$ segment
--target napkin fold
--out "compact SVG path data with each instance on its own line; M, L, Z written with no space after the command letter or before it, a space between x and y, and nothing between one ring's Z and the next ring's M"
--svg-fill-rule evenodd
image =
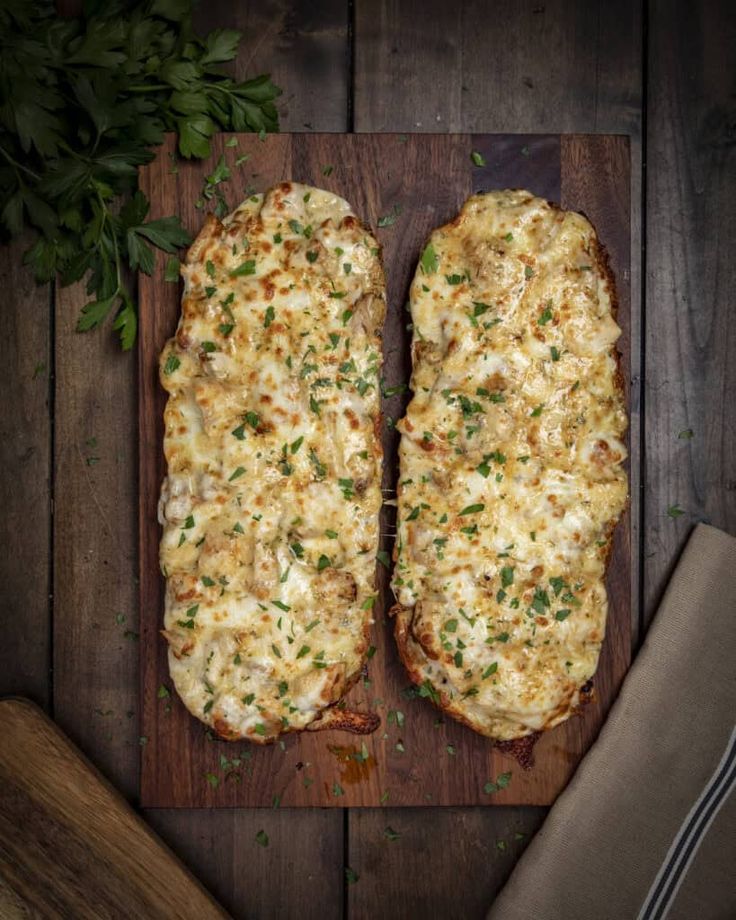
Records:
M736 917L736 795L730 795L736 783L736 539L708 525L697 525L681 557L652 624L598 738L524 854L486 917L490 920L658 920L723 920Z

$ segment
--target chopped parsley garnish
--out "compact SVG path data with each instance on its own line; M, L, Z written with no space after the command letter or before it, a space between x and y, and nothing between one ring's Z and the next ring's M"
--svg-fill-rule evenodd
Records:
M228 481L232 482L242 476L246 471L244 467L238 466L233 472L230 477Z
M378 550L376 557L377 561L387 569L390 569L390 559L388 553L384 550Z
M560 595L561 591L566 587L566 583L563 578L559 577L550 577L549 582L553 589L556 597Z
M361 610L368 610L373 609L376 600L375 596L370 596L366 598L361 606Z
M190 529L195 526L195 521L194 516L190 514L185 520L182 526L181 530Z
M247 411L244 416L245 422L249 425L254 429L257 429L260 423L260 418L258 414L251 411Z
M532 410L529 417L537 417L541 416L545 404L540 404Z
M386 228L392 226L401 212L400 206L394 205L391 212L387 215L382 216L378 218L377 223L378 228Z
M216 270L214 264L211 260L207 260L205 264L205 268L206 272L209 277L214 278Z
M445 631L453 633L457 631L458 621L456 618L451 618L445 622L443 627Z
M559 349L555 346L550 346L550 353L552 361L555 362L559 361L560 355Z
M290 451L292 455L297 453L302 445L304 440L304 436L301 436L291 443L290 447Z
M269 838L265 831L261 829L255 834L255 839L258 844L263 847L268 847L269 843Z
M529 265L525 266L524 272L525 278L529 279L530 278L534 275L534 271Z
M271 602L274 606L283 611L286 612L290 611L291 607L280 600L276 599L276 600L272 599Z
M352 498L354 494L353 486L355 481L351 478L338 478L338 484L342 492L345 499L348 500Z
M445 275L445 279L448 284L453 286L461 284L464 280L464 276L457 274L453 274L451 275Z
M315 399L313 395L310 395L309 403L311 411L315 413L318 416L320 416L320 402Z
M486 165L486 161L484 156L478 151L473 151L471 154L471 159L473 163L476 167L482 167Z
M558 621L563 621L570 615L571 611L569 608L560 609L555 612L555 619Z
M481 512L485 510L485 505L481 503L473 504L467 506L459 512L459 516L464 516Z
M175 372L179 368L181 363L178 357L172 354L170 354L167 359L164 366L164 374L168 376Z
M245 261L240 265L228 274L232 277L254 275L256 270L256 263L254 259L250 259Z
M471 400L462 394L457 397L462 409L463 418L470 418L476 414L484 413L483 407L478 403Z
M217 351L217 347L215 343L211 341L203 341L201 344L202 350L206 353L212 353Z
M553 317L552 310L548 304L543 311L542 311L537 320L537 324L541 326L545 325L551 321Z
M426 246L423 252L420 261L420 265L424 274L431 274L437 271L439 263L439 259L431 243Z
M325 477L327 470L325 466L320 461L316 451L312 448L310 448L310 460L315 468L315 475L320 479Z
M327 568L332 566L332 561L327 555L321 554L318 561L317 568L318 571L322 571Z
M420 506L415 506L409 514L405 520L410 521L417 519L420 513Z
M419 687L418 690L419 696L430 699L436 704L440 704L440 695L427 678Z
M309 632L317 626L322 622L318 619L315 620L311 621L305 628L305 632Z
M243 423L235 429L230 433L240 441L245 440L245 429Z
M512 586L514 583L514 574L515 570L514 567L509 566L505 566L500 570L502 587L506 588Z
M496 782L490 781L485 784L483 788L484 793L489 795L497 792L507 787L512 779L512 772L506 772L498 775L495 781Z
M667 514L670 518L675 519L684 514L686 512L678 506L680 505L676 503L677 504L670 505L667 510Z
M493 662L483 671L482 675L482 679L484 680L496 673L498 669L498 662Z
M544 614L546 609L550 607L549 597L546 591L541 588L542 587L537 586L534 595L531 606L537 613L541 615Z
M504 240L507 242L512 242L514 238L513 233L509 232L504 236Z
M296 658L299 659L305 657L311 650L309 646L303 645L297 654Z
M298 543L292 543L290 547L297 559L303 558L304 553L304 549L302 545Z

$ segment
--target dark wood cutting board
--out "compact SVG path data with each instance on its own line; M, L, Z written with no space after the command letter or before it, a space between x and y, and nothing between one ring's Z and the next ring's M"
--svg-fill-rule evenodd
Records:
M155 920L196 917L200 920L223 920L228 916L127 804L37 706L24 699L0 700L0 916L4 918L73 918L77 920L140 918Z
M376 605L372 641L378 650L368 666L368 676L350 692L351 707L373 707L382 718L380 730L364 739L337 732L297 735L267 748L214 740L175 697L168 675L165 642L160 636L163 612L163 581L159 573L156 507L163 474L162 422L165 394L157 380L157 358L162 345L175 329L179 312L180 285L164 282L164 257L158 257L154 276L140 278L140 502L142 734L148 739L142 750L141 799L144 806L368 806L389 805L550 804L555 798L596 736L630 662L631 598L630 527L628 512L618 526L608 578L610 611L607 635L594 683L596 696L580 715L543 736L536 745L534 766L527 770L484 738L439 713L426 700L413 697L393 644L388 573L379 565L380 602ZM141 184L151 201L153 218L177 213L194 236L203 222L202 185L222 152L232 169L232 179L222 187L230 205L288 178L329 189L346 198L360 217L376 228L380 217L396 218L375 231L384 248L389 310L384 333L384 376L388 386L409 380L407 293L423 243L431 230L452 218L472 191L521 186L590 217L607 249L617 283L623 373L628 397L630 325L630 164L626 136L321 134L268 135L224 135L217 138L211 162L173 165L171 138L141 175ZM395 486L397 436L389 421L401 416L407 395L396 395L383 401L384 488ZM485 784L507 770L513 773L508 788L493 794L484 793ZM393 509L386 507L382 533L392 532ZM474 166L472 151L483 155L486 166ZM369 760L355 759L365 741Z

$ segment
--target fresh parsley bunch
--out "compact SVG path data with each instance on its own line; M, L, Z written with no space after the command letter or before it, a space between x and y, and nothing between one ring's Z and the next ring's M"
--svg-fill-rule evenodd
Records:
M266 74L244 82L233 81L219 66L235 57L241 33L223 28L199 39L191 29L192 0L89 0L78 18L59 18L50 0L0 0L0 222L11 238L29 225L38 237L24 256L39 283L49 282L58 272L62 286L72 284L88 273L87 292L93 299L83 307L77 328L83 332L99 325L112 313L124 350L133 346L137 327L136 305L125 280L125 267L151 274L154 263L152 245L172 254L189 240L177 216L146 221L150 203L136 187L138 167L154 158L150 148L161 143L166 131L177 131L179 153L185 158L209 156L211 136L218 130L269 132L279 130L274 100L281 93Z

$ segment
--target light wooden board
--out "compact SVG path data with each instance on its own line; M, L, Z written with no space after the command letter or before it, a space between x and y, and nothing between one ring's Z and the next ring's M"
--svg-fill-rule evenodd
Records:
M423 700L406 698L409 682L397 659L386 613L390 605L387 573L379 566L380 603L376 605L373 643L379 648L369 667L369 678L350 693L352 706L376 709L384 721L381 729L365 741L371 757L362 767L350 755L361 748L353 737L338 733L303 734L266 749L211 740L177 700L158 691L170 687L164 643L160 636L163 585L158 568L157 498L164 469L161 449L164 394L157 381L157 353L177 325L180 292L177 285L164 282L161 259L155 276L141 278L140 405L141 648L143 709L141 799L148 806L271 805L275 798L283 805L339 806L512 803L545 804L554 800L593 739L628 665L630 642L630 557L628 516L619 524L609 578L610 612L608 635L595 681L597 701L576 718L544 736L537 745L535 768L525 771L481 737L449 719L438 723L438 713ZM403 306L421 247L430 230L452 218L470 192L497 187L525 187L590 216L608 250L618 283L624 376L628 381L629 275L629 153L625 137L505 135L279 135L264 140L240 135L237 149L224 147L225 137L218 138L217 155L224 150L231 162L244 152L251 158L235 173L227 191L235 205L250 187L261 190L286 177L332 189L350 200L359 215L373 224L397 205L401 210L393 226L377 232L383 245L388 287L389 314L384 332L385 377L389 385L409 380L408 337ZM174 173L165 147L156 161L142 172L141 182L152 203L152 216L179 213L192 233L202 225L202 211L194 207L212 163L183 165ZM396 434L387 423L383 435L385 457L384 488L396 484ZM487 781L510 768L515 776L509 788L491 798L482 791ZM383 400L385 419L401 416L406 395ZM246 762L235 772L220 763L245 754ZM474 149L486 156L485 168L473 167L470 154ZM388 713L399 709L406 716L403 727L388 721ZM322 174L326 165L334 167L329 177Z
M200 920L213 920L227 916L114 790L37 706L24 699L7 699L0 702L0 862L0 912L4 918L65 917L86 920L97 918L145 917L149 920L196 917Z

